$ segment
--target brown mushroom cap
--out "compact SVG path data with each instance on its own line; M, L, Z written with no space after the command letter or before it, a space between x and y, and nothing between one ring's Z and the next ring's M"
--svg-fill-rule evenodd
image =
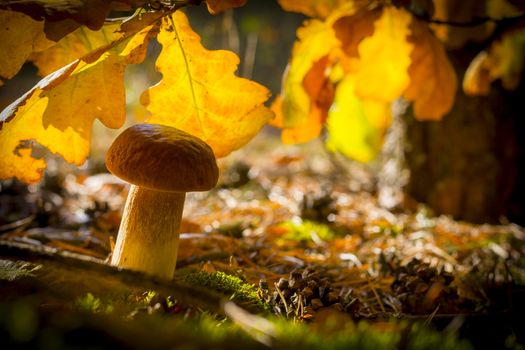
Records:
M216 185L218 178L218 170L214 153L210 146L200 139L176 128L163 125L149 124L138 124L130 127L120 134L109 148L106 157L106 165L109 171L116 176L132 184L152 190L180 192L205 191L209 190Z

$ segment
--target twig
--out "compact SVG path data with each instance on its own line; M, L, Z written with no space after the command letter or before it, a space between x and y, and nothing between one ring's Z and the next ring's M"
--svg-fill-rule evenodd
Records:
M457 27L474 27L478 25L483 24L487 22L494 22L498 24L503 23L507 24L510 23L515 23L521 20L525 19L525 13L520 15L500 18L494 18L486 16L480 17L474 17L469 21L465 22L445 20L438 19L432 18L426 14L424 15L418 14L411 11L412 15L417 18L423 21L430 23L443 25L447 25Z
M274 285L278 294L283 302L285 309L286 314L287 318L289 314L289 308L287 304L286 299L279 288L277 284L278 283L274 283Z
M382 312L385 313L386 311L384 306L379 295L376 290L376 289L373 285L371 280L369 279L368 278L368 283L376 299L380 306Z

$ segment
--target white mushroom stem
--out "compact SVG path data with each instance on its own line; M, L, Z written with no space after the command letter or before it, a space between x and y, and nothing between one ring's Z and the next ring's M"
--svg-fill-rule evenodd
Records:
M114 251L112 257L111 264L117 266L145 272L163 279L171 279L175 271L179 239L179 231L185 197L185 192L163 192L151 190L132 185L128 195Z

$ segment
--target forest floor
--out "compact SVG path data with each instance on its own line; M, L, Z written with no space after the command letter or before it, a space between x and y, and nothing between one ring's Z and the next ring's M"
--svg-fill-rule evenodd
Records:
M287 147L260 137L245 148L220 162L221 176L218 186L210 192L188 194L182 224L178 263L174 284L151 284L145 276L131 274L115 277L118 271L103 269L113 246L127 192L126 184L107 174L86 168L75 171L58 163L40 184L27 186L11 180L0 184L0 334L11 346L28 345L38 348L82 347L159 348L224 348L228 347L319 348L460 348L485 347L523 349L525 330L522 314L525 310L525 229L514 224L478 225L453 220L445 216L436 217L424 206L408 199L388 209L380 205L376 175L364 166L331 158L318 142L301 147Z

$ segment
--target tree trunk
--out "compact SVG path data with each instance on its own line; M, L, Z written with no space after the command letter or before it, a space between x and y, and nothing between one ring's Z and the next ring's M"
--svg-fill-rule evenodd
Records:
M465 96L460 86L452 111L439 122L417 122L409 109L406 114L406 143L405 154L407 165L411 174L406 190L414 199L427 203L438 214L449 214L455 218L476 222L495 222L503 216L514 222L525 223L524 170L525 130L525 85L522 81L520 88L513 92L506 91L497 83L493 83L489 96L475 97ZM460 82L467 67L473 56L480 49L471 50L464 48L450 53L450 58L454 65Z

